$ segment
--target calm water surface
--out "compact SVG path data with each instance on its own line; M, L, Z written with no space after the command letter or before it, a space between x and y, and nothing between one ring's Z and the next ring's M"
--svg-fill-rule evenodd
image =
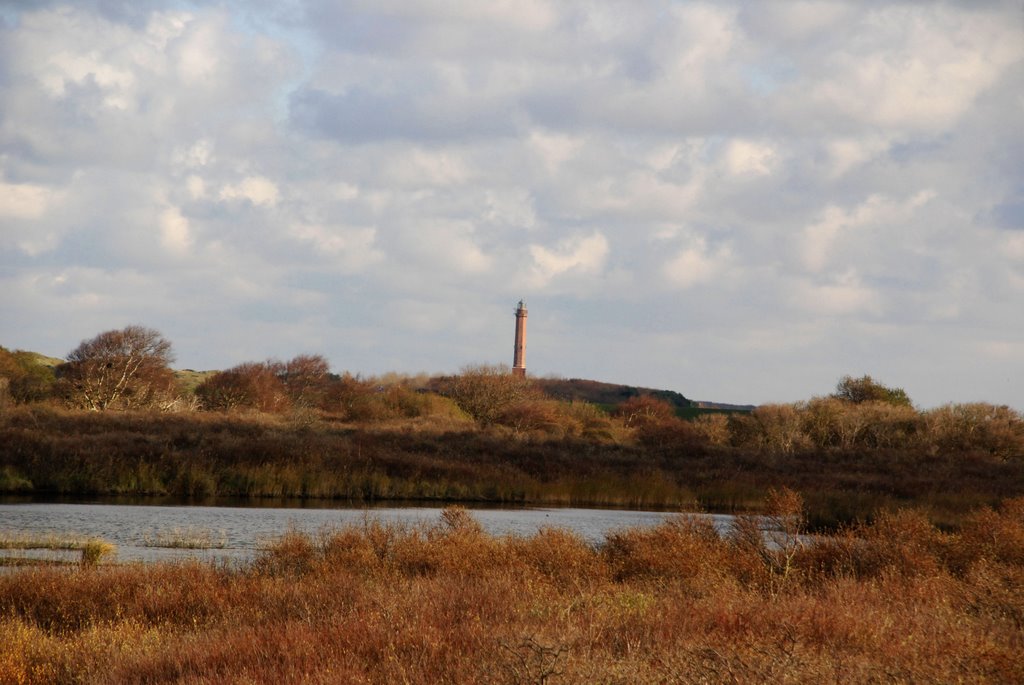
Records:
M438 507L348 508L275 508L243 506L143 505L92 503L0 503L0 535L78 537L99 537L117 545L117 561L154 561L192 557L240 562L251 559L258 549L290 529L314 534L349 524L358 524L369 518L388 523L429 524L439 522L442 509ZM677 513L566 508L470 508L471 513L490 534L530 536L543 527L568 528L594 543L600 543L611 530L631 527L654 526ZM176 532L208 532L221 548L205 550L181 550L149 546L153 541ZM720 530L724 530L733 518L726 515L700 515L710 517ZM49 552L27 551L22 555L73 558ZM14 556L20 553L2 550L0 554Z

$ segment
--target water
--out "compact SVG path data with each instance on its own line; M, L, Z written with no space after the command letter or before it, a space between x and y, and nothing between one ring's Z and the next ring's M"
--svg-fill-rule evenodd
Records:
M117 561L152 561L194 558L243 562L251 559L261 547L291 529L313 534L350 524L361 524L367 517L389 523L430 524L439 522L442 509L437 507L347 508L296 508L286 507L149 505L52 503L0 503L0 535L47 536L84 538L98 537L117 545ZM592 543L600 543L610 531L623 528L653 526L676 514L668 512L566 508L469 509L472 515L490 534L530 536L545 527L567 528L574 531ZM209 532L219 548L198 550L174 549L151 546L152 541L175 532ZM2 556L29 556L40 558L77 559L77 553L68 552L0 550ZM725 515L700 515L710 517L719 530L726 529L733 517Z

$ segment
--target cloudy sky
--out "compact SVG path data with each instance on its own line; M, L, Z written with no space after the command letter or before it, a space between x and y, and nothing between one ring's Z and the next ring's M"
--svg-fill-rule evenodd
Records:
M211 3L167 0L2 1L0 11L0 345L64 356L84 338L136 322L159 330L173 342L180 368L209 369L309 352L324 354L337 372L453 372L470 363L511 363L514 306L523 297L529 309L529 372L674 389L694 399L744 403L800 400L831 392L840 376L866 374L904 389L920 407L985 400L1024 409L1024 4L1019 0L727 0L714 2L621 0L225 0Z

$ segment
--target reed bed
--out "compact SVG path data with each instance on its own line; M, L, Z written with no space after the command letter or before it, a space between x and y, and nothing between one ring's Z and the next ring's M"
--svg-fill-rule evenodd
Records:
M17 563L21 559L8 557L2 554L2 550L45 550L57 552L71 551L80 553L80 564L88 566L97 565L102 559L112 557L116 552L116 545L105 540L97 538L86 538L59 536L55 534L31 535L15 532L0 532L0 563L7 561Z
M22 569L0 577L0 683L499 683L1024 682L1024 498L972 512L958 532L941 532L919 511L890 512L826 538L792 536L770 545L740 525L724 536L701 520L680 516L654 528L618 530L597 548L566 530L546 529L526 538L487 535L465 510L450 507L434 525L393 525L372 521L310 535L288 530L245 569L198 562L100 567L87 570ZM768 503L784 526L799 529L795 498L782 496Z
M170 529L147 532L143 537L142 545L146 547L158 548L203 550L208 549L224 549L227 545L227 531L215 531L203 528L189 527L176 527Z
M115 412L71 411L43 405L15 406L0 414L0 492L58 495L168 495L200 501L216 497L332 499L350 501L413 500L435 502L482 502L709 510L734 513L760 507L768 488L785 486L807 493L808 520L817 530L830 529L872 516L877 510L912 506L924 508L945 527L959 527L964 512L1024 494L1024 453L957 442L861 445L857 443L797 440L787 450L754 437L783 420L811 412L758 411L756 426L743 417L707 422L640 423L613 436L556 434L496 425L481 426L425 417L374 423L354 423L319 414L312 423L270 414ZM732 426L742 441L718 434ZM580 406L572 408L584 418L588 415ZM845 409L851 415L868 409Z

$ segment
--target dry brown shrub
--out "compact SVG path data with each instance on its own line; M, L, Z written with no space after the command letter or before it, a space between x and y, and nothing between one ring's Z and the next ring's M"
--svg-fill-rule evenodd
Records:
M660 421L645 421L636 426L634 434L637 441L646 448L659 451L682 452L698 452L705 444L703 436L689 422L674 418Z
M982 558L971 565L966 574L961 588L962 598L969 610L999 622L1007 622L1015 631L1024 631L1024 594L1021 590L1024 586L1024 569L1019 565L1004 563Z
M759 447L766 451L774 453L789 454L808 447L810 443L802 429L801 422L800 409L798 405L784 404L766 404L758 407L750 414L757 426Z
M802 429L812 444L820 448L841 446L845 438L841 427L842 417L850 405L834 397L816 397L802 405L801 415Z
M323 568L347 572L364 577L376 576L384 570L383 561L374 546L363 531L355 527L347 526L324 535L321 544Z
M442 546L433 542L421 529L405 528L394 538L388 560L395 571L404 576L433 576L443 567L446 555L445 551Z
M266 362L247 362L217 373L204 380L196 389L195 393L205 409L223 411L241 409L246 409L273 413L286 411L292 404L284 384L276 372L278 362Z
M535 535L524 538L509 538L506 542L510 556L518 566L530 571L530 576L538 576L557 587L566 588L598 582L607 576L607 570L596 550L582 537L571 531L558 528L542 528Z
M729 417L725 414L704 414L697 417L693 422L693 426L697 433L710 445L717 447L723 447L729 445L731 440L731 434L729 428Z
M615 424L607 413L599 407L589 402L578 400L574 400L561 406L566 415L580 425L580 436L586 439L605 442L617 440L617 430Z
M256 567L260 572L272 575L290 575L301 576L310 573L315 567L322 555L308 534L295 530L290 530L275 540L265 548L256 563Z
M499 424L510 427L517 433L536 431L552 436L571 436L578 435L581 431L582 427L578 421L561 411L560 403L554 400L540 399L532 399L511 404L500 411L494 421Z
M525 401L542 399L543 395L532 379L514 374L505 365L471 365L463 368L459 375L440 379L438 385L441 394L451 398L468 414L481 424L486 426L496 422L503 412L515 405Z
M636 528L611 532L602 548L602 554L616 580L623 581L638 579L692 579L703 574L714 576L721 575L724 566L726 547L709 519L699 517L679 515L651 528Z
M944 541L943 536L930 522L922 512L904 509L894 512L883 511L879 514L873 524L861 527L860 533L865 543L857 560L859 575L868 577L890 572L902 577L930 576L939 573L942 566L941 553Z
M1008 407L983 403L949 404L927 412L924 417L927 428L927 436L933 448L945 452L964 452L977 451L987 453L1004 459L1024 457L1024 416Z
M439 572L458 577L479 577L492 573L506 563L505 549L501 541L485 533L482 527L469 511L462 507L450 506L443 510L440 524L428 530L428 540L436 546L439 554Z
M823 682L1023 682L1020 644L1024 614L1024 565L1014 560L1012 541L994 543L962 573L903 574L897 565L879 562L879 546L906 546L908 535L930 540L937 560L946 538L900 513L854 530L859 547L836 551L821 566L857 571L818 575L814 585L791 583L770 594L728 578L736 549L701 522L678 520L649 531L620 531L615 551L598 551L570 532L549 529L523 538L495 538L482 533L468 511L452 507L432 526L388 526L370 520L344 529L290 538L275 552L277 569L263 560L243 569L200 564L19 571L0 575L0 682L53 683L387 683L598 682L602 683ZM794 499L781 492L774 507L792 511ZM434 571L422 573L416 558L436 561ZM1014 521L1016 502L994 513ZM796 559L803 565L819 543L815 540Z
M796 406L799 412L802 430L810 444L820 448L835 447L847 449L858 447L882 449L909 449L918 445L925 427L922 415L911 406L883 401L871 401L851 402L832 397L819 397Z
M728 538L732 551L727 562L735 576L742 582L773 594L780 592L799 580L803 572L797 561L805 546L804 537L805 515L803 509L803 499L799 493L785 487L778 489L770 489L765 504L765 512L763 516L742 515L734 519Z
M661 423L677 417L674 407L668 401L649 395L637 395L626 400L617 406L614 413L627 428L635 428L651 423Z
M918 443L925 425L920 413L911 406L899 405L883 402L870 402L854 406L862 413L865 426L858 443L866 447L884 449L913 449Z
M827 535L818 537L802 547L795 556L794 563L801 569L804 581L809 584L819 586L834 579L856 577L860 568L859 557L863 550L865 543L856 530L848 527Z
M967 516L957 536L953 536L953 540L949 546L950 562L956 570L963 570L972 562L979 560L988 560L1024 566L1024 498L1013 498L1003 502L998 511L985 507L974 512Z

